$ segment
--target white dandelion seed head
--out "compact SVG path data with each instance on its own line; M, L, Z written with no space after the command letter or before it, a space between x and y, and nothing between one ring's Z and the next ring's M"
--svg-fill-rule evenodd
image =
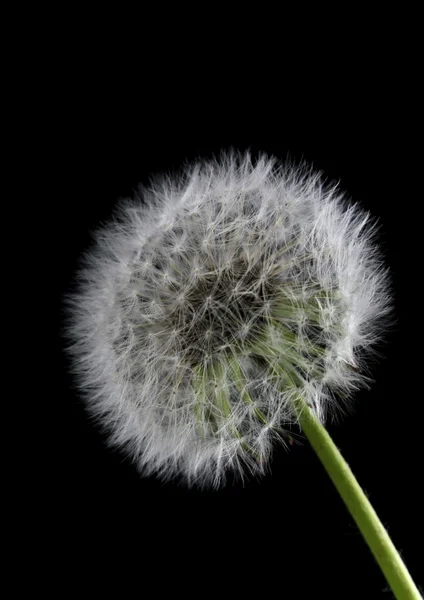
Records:
M166 480L181 475L188 485L217 486L225 482L228 470L240 476L264 473L269 463L274 440L286 438L288 426L297 420L292 401L299 393L322 422L330 412L345 404L351 393L368 380L364 372L364 356L380 335L382 319L389 311L387 276L374 242L374 228L368 214L347 203L337 186L325 187L319 174L305 167L287 167L262 154L255 163L248 154L230 152L217 159L189 166L183 178L154 178L149 188L141 189L142 199L127 200L119 205L114 219L97 232L96 243L79 272L79 288L67 297L67 335L76 378L90 410L109 431L111 442L126 451L143 474L155 473Z

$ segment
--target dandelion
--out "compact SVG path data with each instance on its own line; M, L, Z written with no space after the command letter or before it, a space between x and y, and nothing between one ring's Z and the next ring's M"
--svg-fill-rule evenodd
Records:
M345 500L329 464L337 451L323 428L326 418L349 408L352 393L370 381L365 362L378 338L390 309L387 274L374 241L375 225L369 214L348 202L337 186L325 185L320 174L305 166L285 166L263 154L254 162L249 154L229 152L214 160L192 164L180 178L157 177L134 198L120 203L113 219L96 232L96 243L79 271L79 288L67 298L68 312L67 333L74 372L92 414L107 428L111 443L126 451L143 474L155 474L164 479L180 477L189 485L217 487L224 484L229 471L237 477L263 475L269 468L274 443L292 444L291 426L298 423L309 438Z

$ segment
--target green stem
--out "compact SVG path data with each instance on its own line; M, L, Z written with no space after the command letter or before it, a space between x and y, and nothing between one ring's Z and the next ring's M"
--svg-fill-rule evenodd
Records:
M398 552L392 542L387 532L357 481L350 468L340 453L326 430L309 409L303 400L299 400L297 404L297 410L301 427L322 463L355 521L370 549L386 578L397 600L418 600L422 598Z

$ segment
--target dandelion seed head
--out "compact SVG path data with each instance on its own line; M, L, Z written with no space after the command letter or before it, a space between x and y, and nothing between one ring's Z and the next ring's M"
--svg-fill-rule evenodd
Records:
M218 159L192 165L181 178L155 178L149 188L140 189L141 199L128 200L117 206L118 217L98 230L96 242L79 273L79 289L67 298L68 313L67 334L74 373L90 410L108 430L110 442L126 451L143 474L156 474L165 479L182 477L188 485L220 486L230 471L240 477L263 474L269 466L274 442L289 440L289 428L297 419L292 400L299 393L321 421L346 403L353 392L368 381L365 359L380 335L390 305L386 272L374 240L375 229L369 215L347 201L338 188L325 186L320 176L306 167L287 167L262 154L255 163L249 154L225 153Z

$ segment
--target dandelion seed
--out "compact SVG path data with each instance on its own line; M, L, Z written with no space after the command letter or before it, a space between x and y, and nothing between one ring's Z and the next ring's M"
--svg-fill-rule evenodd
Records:
M165 479L181 476L189 485L222 486L229 471L240 477L263 474L269 466L274 442L284 440L293 443L289 427L300 420L292 399L299 395L322 423L332 412L348 406L349 394L368 381L364 357L380 335L382 320L389 308L386 275L373 239L374 230L370 216L348 202L335 187L325 187L318 176L306 167L288 168L263 155L254 164L249 154L229 153L214 161L193 165L180 180L155 179L149 189L141 190L142 201L128 200L118 206L119 225L113 220L98 232L97 242L80 273L80 287L68 301L68 337L75 373L89 408L109 430L111 442L127 451L143 474L155 473Z

